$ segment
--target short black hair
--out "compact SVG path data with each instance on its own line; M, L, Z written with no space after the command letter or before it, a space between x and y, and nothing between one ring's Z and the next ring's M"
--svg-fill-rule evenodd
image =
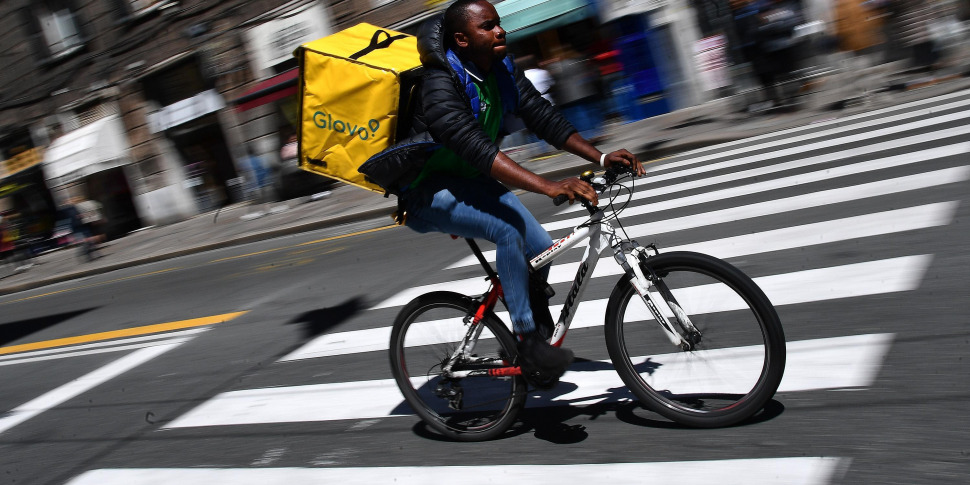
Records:
M444 32L446 43L449 47L454 47L454 34L463 31L471 17L468 10L470 6L486 0L457 0L446 9L443 20Z

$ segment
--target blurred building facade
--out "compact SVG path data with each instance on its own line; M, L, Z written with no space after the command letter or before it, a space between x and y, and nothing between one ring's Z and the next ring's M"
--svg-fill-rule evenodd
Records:
M279 172L282 131L292 130L291 109L296 89L262 97L252 89L293 79L296 65L290 53L298 45L363 21L390 27L418 21L441 6L421 0L243 0L215 2L203 0L13 0L0 2L0 50L5 58L0 81L0 210L38 221L32 230L39 234L53 230L59 206L73 199L95 199L103 204L111 238L145 226L175 222L243 199L256 171ZM233 101L252 93L244 110ZM254 157L262 167L253 167Z

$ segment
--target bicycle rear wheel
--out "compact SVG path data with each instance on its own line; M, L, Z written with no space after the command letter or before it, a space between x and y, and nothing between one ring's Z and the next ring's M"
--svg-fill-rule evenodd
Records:
M724 261L698 253L672 252L650 257L642 267L646 273L656 275L657 279L650 291L661 301L670 301L662 296L666 289L682 312L699 332L700 336L691 349L686 351L672 345L626 276L617 283L608 302L606 325L607 346L615 368L628 387L643 405L671 420L685 425L704 428L728 426L749 418L763 408L777 390L784 371L786 352L783 330L776 312L766 296L749 277ZM667 304L660 310L675 326L678 318Z
M442 376L442 367L454 354L469 328L464 321L478 307L470 297L450 292L433 292L418 297L403 308L393 324L390 345L390 364L396 383L413 411L430 427L449 438L461 441L479 441L491 439L505 432L512 425L525 402L527 386L522 376L491 377L480 376L451 379ZM460 359L452 370L480 370L507 366L507 361L516 357L515 340L511 333L491 311L480 323L483 327L476 346L469 355Z

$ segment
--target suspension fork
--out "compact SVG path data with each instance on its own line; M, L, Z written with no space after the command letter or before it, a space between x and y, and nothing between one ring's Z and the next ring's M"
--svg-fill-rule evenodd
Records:
M657 288L663 303L680 323L685 326L688 333L693 327L688 318L685 325L683 321L687 316L676 302L671 293L664 283L647 265L643 264L650 255L648 250L652 248L656 255L656 247L644 247L626 242L622 242L614 245L614 257L627 274L632 274L630 282L638 295L659 324L664 334L672 344L686 351L691 350L692 344L680 334L671 321L664 314L655 302L656 294L650 291L651 287ZM631 265L625 254L630 254L637 263Z

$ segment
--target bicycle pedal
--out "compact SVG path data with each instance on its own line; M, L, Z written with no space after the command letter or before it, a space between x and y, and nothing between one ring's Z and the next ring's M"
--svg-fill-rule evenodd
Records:
M547 390L554 388L559 383L559 377L550 377L538 371L533 371L526 373L524 371L523 375L528 383L538 389Z

